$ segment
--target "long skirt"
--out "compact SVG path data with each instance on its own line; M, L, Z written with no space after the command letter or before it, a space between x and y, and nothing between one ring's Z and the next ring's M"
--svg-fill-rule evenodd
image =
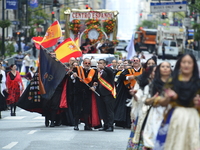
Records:
M200 144L199 125L200 121L198 113L196 109L194 108L176 107L173 113L172 114L169 124L169 126L165 128L167 129L168 127L167 137L166 135L166 140L163 144L159 144L157 141L154 149L157 150L182 150L195 150L199 148ZM160 129L158 134L163 134L163 133ZM159 136L158 135L157 140L159 140Z

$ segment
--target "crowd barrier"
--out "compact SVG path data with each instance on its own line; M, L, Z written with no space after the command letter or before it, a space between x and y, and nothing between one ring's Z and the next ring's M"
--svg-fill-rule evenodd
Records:
M191 49L185 49L185 53L189 53L194 55L197 61L198 59L199 61L200 55L200 51Z

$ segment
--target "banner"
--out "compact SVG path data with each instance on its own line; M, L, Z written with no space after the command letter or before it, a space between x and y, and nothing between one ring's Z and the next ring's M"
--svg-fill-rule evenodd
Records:
M56 89L63 79L65 77L66 71L65 67L58 61L57 61L54 59L41 48L40 47L39 65L39 77L41 80L44 87L46 93L44 94L41 93L43 98L47 99L48 100L52 97Z
M69 59L72 57L80 57L82 56L82 52L78 46L76 44L71 38L68 38L60 44L59 43L58 47L54 50L56 54L56 58L62 62L62 63L69 62Z
M38 6L38 0L30 0L29 3L30 7L33 8L39 7Z
M6 0L6 9L10 9L17 10L18 8L18 0Z

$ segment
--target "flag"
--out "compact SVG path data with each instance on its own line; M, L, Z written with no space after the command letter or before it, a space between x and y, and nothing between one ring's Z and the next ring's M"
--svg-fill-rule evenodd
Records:
M39 79L41 79L42 84L45 90L45 94L41 93L42 97L48 100L52 97L56 89L63 79L65 77L66 71L65 67L58 61L57 61L48 54L41 48L40 47L39 65Z
M79 48L79 40L80 42L79 37L78 35L74 40L74 41Z
M43 37L33 37L32 39L34 42L36 49L40 50L38 49L40 49L40 45L38 43L41 42L43 39ZM36 41L39 42L37 43L36 44Z
M38 0L30 0L29 3L30 7L33 8L39 7L38 6Z
M133 33L131 40L128 45L126 49L127 53L128 51L127 59L130 60L136 55L135 49L134 46L134 35Z
M56 58L62 62L62 63L69 62L69 60L71 57L75 57L74 58L82 56L82 51L80 49L71 38L68 38L60 44L59 43L58 47L54 50L56 54Z
M45 35L44 38L38 37L34 37L32 38L34 42L38 44L43 46L44 48L48 48L54 46L56 43L57 45L57 43L59 39L62 35L61 29L60 25L58 21L55 21L47 30ZM37 48L37 45L36 46Z

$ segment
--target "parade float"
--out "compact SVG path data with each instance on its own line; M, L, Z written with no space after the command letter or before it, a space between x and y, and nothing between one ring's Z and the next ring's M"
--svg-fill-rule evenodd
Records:
M84 10L76 9L69 9L64 12L66 20L65 33L65 38L69 38L69 37L73 39L79 38L79 44L81 44L86 40L84 39L89 38L91 42L91 44L96 44L102 40L104 39L108 39L113 42L116 43L117 37L117 26L118 28L117 18L118 12L116 11L102 10L92 10L88 9Z

